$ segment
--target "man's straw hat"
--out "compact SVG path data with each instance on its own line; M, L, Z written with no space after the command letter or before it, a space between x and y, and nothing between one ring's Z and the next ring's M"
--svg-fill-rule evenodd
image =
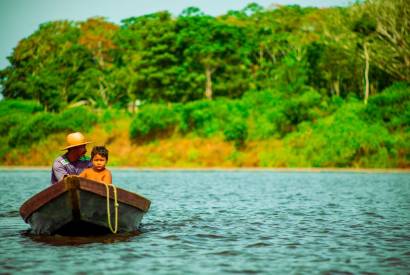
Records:
M74 132L76 133L71 133L67 135L66 140L67 143L65 148L61 149L63 150L67 150L67 149L83 145L88 144L93 142L86 141L86 140L83 134L79 132Z

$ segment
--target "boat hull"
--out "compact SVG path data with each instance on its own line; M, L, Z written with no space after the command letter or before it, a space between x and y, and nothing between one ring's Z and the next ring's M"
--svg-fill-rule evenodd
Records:
M54 234L75 235L84 235L110 233L108 222L109 218L113 229L115 226L115 218L114 195L113 188L109 186L110 206L110 213L108 216L107 207L107 191L105 185L91 180L85 179L75 176L65 177L64 180L46 189L34 196L24 203L20 209L20 213L23 218L31 227L31 233L38 235L50 235ZM144 215L148 210L150 205L150 201L140 195L117 188L118 212L118 232L129 232L137 230Z

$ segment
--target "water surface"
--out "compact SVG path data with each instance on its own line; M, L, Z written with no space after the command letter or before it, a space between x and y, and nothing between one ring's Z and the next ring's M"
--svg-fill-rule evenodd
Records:
M49 171L1 170L0 175L0 273L31 274L47 273L88 274L112 273L121 274L269 274L277 273L354 274L380 273L407 274L410 270L410 174L401 174L329 172L324 173L248 171L227 172L221 171L155 171L113 170L113 178L119 187L141 194L152 200L151 210L144 216L141 234L75 239L68 240L61 237L37 238L26 233L29 227L19 216L18 208L27 199L49 185Z

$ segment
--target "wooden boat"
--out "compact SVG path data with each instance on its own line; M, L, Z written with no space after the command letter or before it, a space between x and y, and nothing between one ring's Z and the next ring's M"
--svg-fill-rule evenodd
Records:
M26 223L30 224L32 234L41 235L50 235L54 234L67 235L88 235L105 234L111 232L110 228L115 226L114 188L98 182L76 176L68 176L58 183L50 186L27 200L20 208L20 214ZM144 214L148 211L150 204L149 200L135 193L130 192L117 187L116 189L118 206L118 232L128 232L135 231L139 226ZM110 212L107 211L107 195L109 195L109 204Z

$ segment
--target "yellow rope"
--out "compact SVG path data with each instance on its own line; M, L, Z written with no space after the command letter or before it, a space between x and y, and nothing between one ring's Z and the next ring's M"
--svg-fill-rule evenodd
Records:
M107 195L107 219L108 225L110 229L114 234L117 233L118 225L118 208L119 204L117 202L117 191L115 186L114 185L110 185L113 187L114 198L115 214L115 229L113 229L111 224L110 209L110 199L109 184L107 184L105 183Z

